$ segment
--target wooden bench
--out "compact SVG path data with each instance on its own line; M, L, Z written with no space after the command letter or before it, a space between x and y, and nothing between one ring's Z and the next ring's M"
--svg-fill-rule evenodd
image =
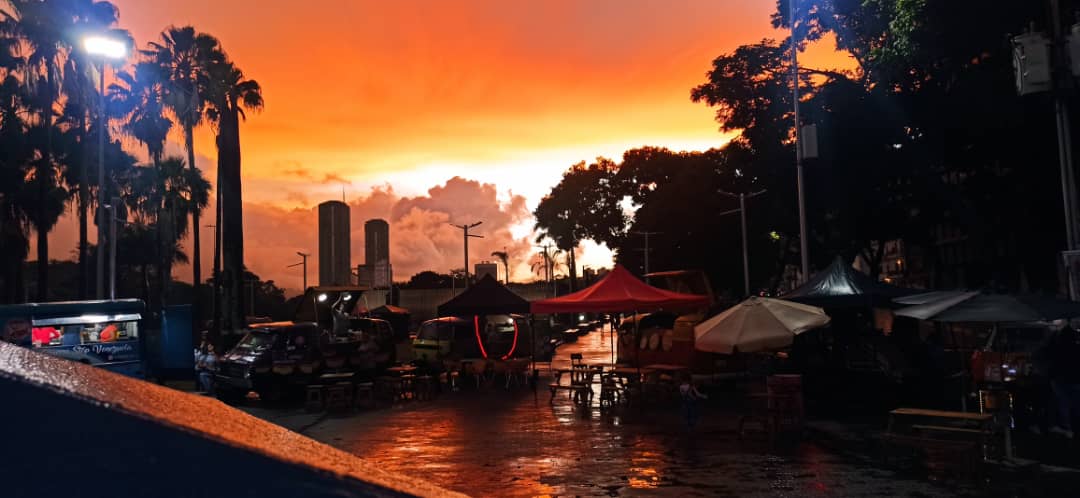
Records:
M919 449L930 455L937 454L948 460L955 460L954 456L967 457L980 453L975 449L981 449L981 460L987 459L987 439L993 432L993 416L988 414L909 408L900 408L890 412L889 424L883 439L895 445ZM897 419L912 419L909 432L903 433L898 431Z

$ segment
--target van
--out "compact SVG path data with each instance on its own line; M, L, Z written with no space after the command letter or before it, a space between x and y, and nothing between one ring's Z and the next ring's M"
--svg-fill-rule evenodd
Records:
M500 359L528 357L530 353L531 329L527 318L521 315L489 315L470 319L455 317L444 317L426 321L420 327L413 343L416 359L421 362L439 364L445 358L483 358Z

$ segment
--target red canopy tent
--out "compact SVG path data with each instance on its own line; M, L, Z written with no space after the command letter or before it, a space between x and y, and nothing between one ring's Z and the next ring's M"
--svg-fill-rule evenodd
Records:
M707 296L673 292L651 286L638 279L620 265L616 265L614 269L600 281L580 291L559 297L531 302L531 312L536 313L568 313L587 312L610 313L629 311L636 313L640 311L653 311L661 309L686 308L709 305L709 300ZM614 329L612 335L612 362L614 362ZM635 338L637 335L637 321L635 321Z
M600 281L580 291L559 297L531 302L531 312L536 313L611 312L636 311L651 311L660 309L683 308L709 305L707 296L673 292L651 286L638 279L620 265L616 265L614 269Z

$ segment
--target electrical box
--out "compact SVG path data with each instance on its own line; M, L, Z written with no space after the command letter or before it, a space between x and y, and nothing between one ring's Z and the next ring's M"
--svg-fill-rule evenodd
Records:
M1048 91L1052 88L1051 46L1046 36L1038 32L1034 32L1017 36L1012 39L1013 47L1013 60L1017 90L1020 95L1024 95Z
M819 158L818 151L817 129L816 124L808 124L802 126L800 130L799 143L801 150L803 159Z

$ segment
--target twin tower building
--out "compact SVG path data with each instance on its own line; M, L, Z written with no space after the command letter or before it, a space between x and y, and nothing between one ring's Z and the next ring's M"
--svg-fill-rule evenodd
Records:
M357 266L355 274L351 262L351 227L349 206L341 201L327 201L318 205L319 233L319 286L350 285L356 284L372 288L388 288L392 282L392 270L389 257L389 224L383 219L371 219L364 223L364 264Z

